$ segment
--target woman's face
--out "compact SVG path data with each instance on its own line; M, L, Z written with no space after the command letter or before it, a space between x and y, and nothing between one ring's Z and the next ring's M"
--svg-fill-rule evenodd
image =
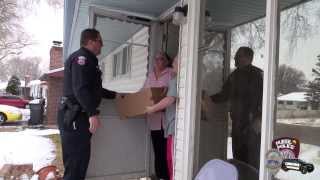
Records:
M157 55L155 59L155 68L160 69L158 70L162 70L166 68L168 64L168 60L162 55Z

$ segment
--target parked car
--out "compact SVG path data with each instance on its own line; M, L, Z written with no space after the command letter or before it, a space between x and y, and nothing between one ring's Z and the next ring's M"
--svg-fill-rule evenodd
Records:
M20 108L28 108L29 106L29 101L22 98L18 96L10 95L1 95L0 98L0 104L12 106Z
M13 122L20 121L22 118L22 113L19 108L11 106L5 105L0 105L0 125L5 122Z

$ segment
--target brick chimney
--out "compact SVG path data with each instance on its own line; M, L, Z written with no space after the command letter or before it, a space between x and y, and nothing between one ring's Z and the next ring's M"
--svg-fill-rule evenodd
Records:
M62 42L58 41L53 41L53 44L50 50L50 70L51 70L63 67L62 54L63 50L62 46Z

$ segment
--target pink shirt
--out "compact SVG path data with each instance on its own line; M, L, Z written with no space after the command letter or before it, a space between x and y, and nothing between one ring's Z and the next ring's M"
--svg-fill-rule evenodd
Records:
M171 80L173 73L173 72L172 68L167 68L161 72L159 77L157 78L154 72L149 73L146 81L144 85L144 88L159 87L168 87L169 81ZM155 112L157 113L148 114L146 117L150 130L160 130L162 126L163 128L164 126L164 120L165 116L164 112Z

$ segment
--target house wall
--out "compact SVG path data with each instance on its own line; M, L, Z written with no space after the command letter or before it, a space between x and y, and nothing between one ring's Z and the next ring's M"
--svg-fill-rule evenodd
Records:
M49 77L48 82L48 91L47 114L47 124L56 124L57 114L58 103L61 96L62 96L63 84L63 78L53 77Z
M89 15L88 17L89 12L89 8L88 8L91 1L78 0L80 1L80 3L78 11L77 16L74 22L73 32L71 34L70 38L70 42L67 54L65 55L68 56L73 52L80 48L80 35L82 31L83 30L89 27Z
M113 56L118 52L124 48L127 45L125 44L116 49L105 58L103 60L104 64L105 62L103 73L104 73L103 78L103 87L114 91L121 92L134 92L139 91L142 87L145 81L148 70L148 47L142 46L133 45L132 48L131 71L130 73L117 77L113 77ZM137 44L142 44L148 46L149 44L149 27L145 27L135 34L126 42L133 42Z
M47 124L56 124L57 114L57 110L59 99L61 98L63 89L63 77L50 77L49 75L47 82L48 82L47 99ZM63 67L62 52L63 48L61 47L57 47L53 46L50 50L50 60L49 67L50 65L50 70L55 69L57 69Z

